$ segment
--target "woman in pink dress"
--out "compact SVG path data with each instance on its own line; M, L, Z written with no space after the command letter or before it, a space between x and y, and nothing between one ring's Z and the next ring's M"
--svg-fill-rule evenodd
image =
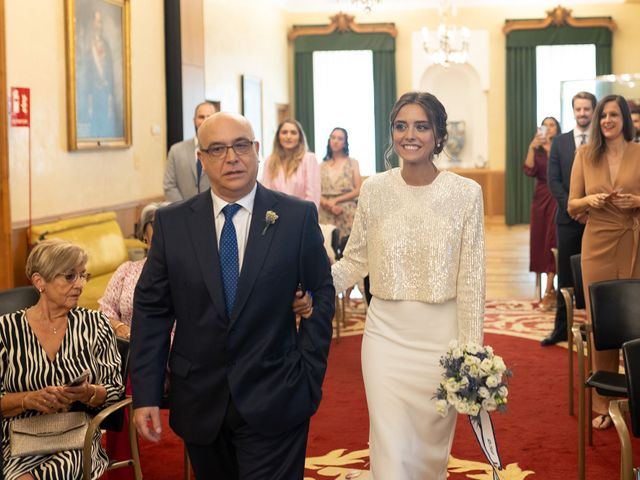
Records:
M265 162L265 168L262 180L262 184L268 188L297 197L304 200L312 201L318 208L320 201L321 188L320 175L320 168L314 152L308 152L304 132L299 122L293 119L286 119L279 125L274 139L272 153Z
M531 141L523 167L525 174L536 179L535 189L531 206L530 221L530 271L540 274L546 273L547 282L544 296L540 307L546 311L555 309L556 299L556 294L553 283L556 270L555 261L551 249L556 247L556 233L554 220L557 204L547 185L547 166L549 154L553 138L561 132L559 122L553 117L546 117Z

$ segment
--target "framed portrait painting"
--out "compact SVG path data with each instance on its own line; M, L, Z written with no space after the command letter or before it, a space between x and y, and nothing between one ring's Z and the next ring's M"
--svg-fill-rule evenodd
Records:
M254 130L256 139L263 145L262 138L262 86L261 79L257 77L249 75L242 75L241 82L242 104L242 113L250 122Z
M108 148L120 148L130 146L132 141L131 126L130 40L130 0L65 0L66 38L67 110L68 150Z

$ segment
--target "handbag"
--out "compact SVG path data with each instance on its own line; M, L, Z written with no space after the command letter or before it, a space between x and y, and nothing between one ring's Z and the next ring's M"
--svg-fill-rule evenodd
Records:
M12 420L9 427L11 456L20 457L34 455L42 455L67 450L82 449L85 435L89 425L89 416L84 412L67 412L51 414L39 415Z

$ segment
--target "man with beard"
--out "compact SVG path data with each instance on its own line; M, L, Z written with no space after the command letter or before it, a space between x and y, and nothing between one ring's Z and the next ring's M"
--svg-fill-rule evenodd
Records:
M167 159L167 164L163 182L163 187L166 200L170 202L174 202L188 199L210 188L208 177L202 174L202 167L196 153L197 147L197 135L192 139L188 139L175 144L170 148ZM196 106L193 120L196 133L203 122L217 111L216 105L206 100Z
M556 216L558 252L558 288L556 313L554 329L546 338L541 341L541 346L548 346L567 340L567 323L565 301L559 289L573 285L570 262L570 256L581 253L581 246L585 223L587 219L586 214L574 220L568 214L567 207L571 174L576 148L589 142L589 128L596 103L596 98L592 93L582 91L573 96L572 103L576 126L573 130L556 136L551 147L548 165L548 186L558 205Z

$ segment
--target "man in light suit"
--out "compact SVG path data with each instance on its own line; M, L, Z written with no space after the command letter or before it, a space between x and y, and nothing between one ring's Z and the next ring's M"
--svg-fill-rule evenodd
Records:
M197 131L205 119L216 113L217 109L214 103L206 101L196 105L193 121L196 133L196 137L176 143L169 150L163 184L165 199L170 202L174 202L188 199L199 193L209 189L209 181L206 175L202 175L202 168L197 156Z
M136 426L141 436L158 442L161 431L159 411L167 356L170 370L170 425L185 441L197 479L289 480L303 478L308 421L318 408L331 337L335 292L314 204L267 189L257 182L259 145L249 122L239 114L217 113L203 123L199 130L199 156L211 184L211 190L157 211L151 249L135 291L131 351L131 372ZM300 284L313 293L313 306L309 314L303 315L298 331L291 301ZM170 354L169 345L174 318L175 332Z
M573 285L570 257L581 252L581 245L586 217L574 219L569 216L567 208L571 174L576 148L589 142L589 128L596 103L596 97L588 92L579 92L572 98L572 104L576 125L572 131L564 133L555 137L551 147L548 165L547 179L549 189L557 202L556 222L557 228L558 268L557 276L558 280L557 303L554 329L546 338L541 341L541 346L548 346L567 340L567 323L565 301L559 289Z

